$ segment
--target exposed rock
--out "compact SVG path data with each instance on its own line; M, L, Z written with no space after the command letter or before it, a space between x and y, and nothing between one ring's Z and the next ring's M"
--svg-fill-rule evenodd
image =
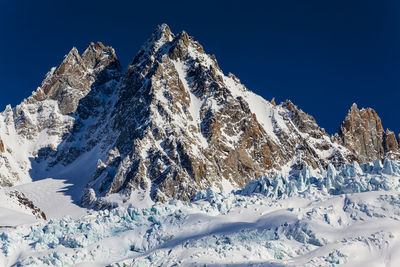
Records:
M395 136L394 132L393 132L388 129L387 129L384 135L384 148L385 152L394 151L396 151L399 147L398 143Z
M91 89L92 84L96 81L96 83L103 83L110 79L112 75L109 72L121 71L121 67L114 50L110 47L105 47L101 42L95 43L91 43L81 56L79 54L76 48L72 48L70 52L65 57L63 61L57 68L53 68L47 75L40 88L36 93L34 97L40 101L44 99L52 99L58 101L59 108L62 114L74 113L78 106L79 100L86 96Z
M388 158L394 160L399 160L400 158L400 151L398 142L394 133L391 131L387 129L387 130L384 135L384 143L383 143L385 151L385 158Z
M276 106L275 97L273 97L271 101L271 103L275 108Z
M356 104L353 104L348 113L340 128L340 135L342 138L344 145L357 156L359 162L366 162L373 161L377 159L382 159L385 151L383 145L383 129L380 118L374 110L369 108L359 110Z
M382 126L381 120L375 111L371 108L359 110L356 104L353 104L348 113L340 128L338 143L342 142L349 150L353 152L354 160L361 162L371 162L376 160L380 160L386 157L393 159L399 159L400 157L399 145L395 135L392 131L388 130L385 133Z
M29 199L21 192L19 191L11 191L10 193L9 191L9 196L13 198L17 199L18 203L22 206L32 211L32 213L37 219L41 219L45 220L47 219L45 213L39 208Z
M43 172L31 166L45 158L49 161L44 166L52 167L60 163L66 166L82 154L82 144L86 143L86 153L95 143L91 138L95 139L99 136L92 136L94 125L90 125L85 120L96 113L98 117L94 122L98 125L104 125L104 117L100 114L99 109L107 109L111 107L106 105L122 75L119 63L112 48L106 47L99 43L95 44L91 43L81 57L75 48L71 50L60 65L49 72L42 84L32 95L14 108L8 106L1 114L0 128L6 132L1 138L5 144L19 144L18 147L7 146L8 153L0 154L0 166L2 170L0 174L0 185L12 185L31 181L31 174ZM80 144L70 142L73 140L81 142ZM61 141L66 145L60 146ZM82 125L93 128L91 130Z
M5 151L4 144L2 140L0 138L0 152L4 153Z

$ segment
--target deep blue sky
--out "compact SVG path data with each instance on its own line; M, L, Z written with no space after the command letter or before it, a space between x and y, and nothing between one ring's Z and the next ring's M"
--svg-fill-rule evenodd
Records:
M399 103L400 89L400 2L395 0L381 1L359 0L330 1L326 0L304 1L294 0L256 1L87 1L0 1L0 110L8 103L15 105L35 90L51 67L59 64L65 54L75 45L81 53L90 41L100 41L115 48L122 64L126 67L158 24L167 23L174 33L185 30L203 45L207 53L216 55L220 66L226 73L233 72L247 87L268 99L276 97L277 103L289 98L306 112L314 116L319 124L330 133L336 132L353 101L360 107L373 107L382 118L383 126L399 133L400 129Z

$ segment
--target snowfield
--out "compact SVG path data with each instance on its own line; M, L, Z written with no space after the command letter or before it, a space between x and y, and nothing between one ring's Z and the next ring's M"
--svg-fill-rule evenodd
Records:
M69 216L58 218L58 213L46 221L42 220L32 223L23 216L18 217L21 221L12 227L0 228L0 266L205 266L337 266L400 266L400 162L385 160L383 165L379 160L373 164L352 164L337 168L330 165L327 170L313 170L308 167L288 174L276 173L253 181L241 190L229 192L220 192L210 189L200 192L193 202L171 200L166 203L141 204L134 201L113 210L91 211L81 217L77 216L83 211L75 212L73 218ZM0 225L5 225L4 216L0 216ZM25 192L33 192L31 187L25 187ZM69 203L68 211L74 207ZM1 198L2 204L7 200Z

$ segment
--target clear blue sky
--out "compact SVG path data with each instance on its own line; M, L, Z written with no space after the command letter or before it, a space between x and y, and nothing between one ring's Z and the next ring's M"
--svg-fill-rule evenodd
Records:
M223 71L234 73L250 89L268 99L276 97L277 103L289 98L306 112L314 116L319 124L330 133L335 133L353 101L360 107L374 107L381 117L384 127L400 132L400 2L395 0L379 1L361 0L311 1L287 0L265 1L108 1L0 1L0 110L9 103L15 106L39 86L44 76L51 67L59 64L65 54L75 45L81 53L91 41L100 41L115 48L122 64L126 67L158 24L167 23L174 33L185 30L203 45L207 53L215 54Z

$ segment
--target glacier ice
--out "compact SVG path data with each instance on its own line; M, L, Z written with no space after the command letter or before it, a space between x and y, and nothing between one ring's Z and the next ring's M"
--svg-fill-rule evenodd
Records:
M83 264L90 262L99 266L157 266L215 264L271 264L293 266L331 266L346 263L356 265L366 258L396 250L396 242L400 241L400 195L399 189L400 162L385 160L383 164L349 164L336 168L330 164L326 170L317 170L307 167L289 174L277 173L252 181L241 190L230 192L219 192L209 189L200 192L192 203L174 200L164 203L156 203L150 208L121 207L110 210L93 211L80 219L74 219L68 216L31 225L23 225L8 229L0 229L0 266L59 266ZM350 255L348 251L357 251L359 256Z
M262 194L271 198L277 198L301 195L311 197L316 195L325 193L335 195L350 193L355 193L380 190L391 190L399 188L399 179L397 178L400 174L400 170L399 163L385 158L383 167L380 161L376 161L372 167L370 163L359 165L356 161L352 164L346 164L336 169L332 164L329 164L327 170L314 170L307 166L300 171L296 171L289 175L284 175L278 172L274 175L257 179L250 182L239 192L244 195L250 195L256 193Z

